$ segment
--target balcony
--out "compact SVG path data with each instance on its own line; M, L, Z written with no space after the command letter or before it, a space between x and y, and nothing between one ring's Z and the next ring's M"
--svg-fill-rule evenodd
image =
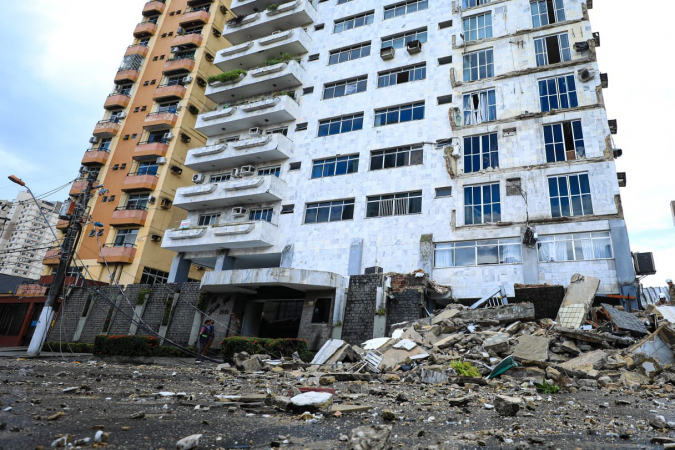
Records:
M127 83L131 82L132 83L136 82L140 76L139 70L133 69L126 70L119 70L116 75L114 81L116 84Z
M163 13L166 7L164 0L151 0L145 4L142 13L143 16L151 16L161 14Z
M104 104L104 108L107 110L122 109L126 108L130 102L130 96L127 94L117 94L113 93L108 96Z
M139 55L143 57L144 58L146 58L149 52L149 47L145 45L142 45L138 44L136 45L130 45L125 52L125 56L134 55Z
M170 229L166 230L162 244L163 248L177 252L196 252L223 249L234 249L268 247L274 245L278 232L277 226L266 221L244 221L242 222L235 222L206 227L179 229Z
M193 8L189 8L182 16L178 24L182 27L204 24L208 23L211 15L209 11L211 5L206 5Z
M187 57L185 56L176 56L166 61L163 67L163 73L184 72L191 72L194 70L195 64L194 56Z
M123 184L121 190L126 192L133 191L139 191L143 190L152 191L156 189L158 182L159 178L157 174L150 174L144 173L140 174L136 173L129 173L123 181Z
M213 0L187 0L187 5L190 6L201 5L207 3L213 3Z
M185 165L197 171L204 171L218 169L224 169L246 165L257 164L288 159L292 154L293 143L289 138L281 134L271 134L263 136L230 143L224 143L193 149L188 152Z
M148 213L147 208L131 207L122 206L116 208L113 212L109 222L110 226L144 226L147 219Z
M233 46L270 35L275 31L307 26L313 23L316 17L316 11L309 0L296 0L291 2L281 4L273 10L261 9L257 6L251 7L245 17L229 20L223 32L223 37L229 41ZM264 0L254 0L247 2L234 1L239 4L245 3L262 5ZM265 7L266 8L275 2L270 1ZM254 7L261 11L254 13Z
M155 34L158 28L157 24L150 22L140 22L135 28L133 35L136 38L142 38L152 36Z
M86 180L81 180L79 181L75 181L72 185L70 190L69 193L70 196L75 196L83 194L86 191L88 183Z
M114 244L106 244L101 250L99 257L97 259L97 263L105 263L132 264L136 254L136 249L134 245L118 246L114 246Z
M46 265L58 265L60 262L61 253L61 249L59 248L55 248L53 249L47 250L43 259L43 264Z
M58 220L56 225L55 228L57 228L59 230L63 231L67 229L69 225L69 221L67 220Z
M112 120L102 120L97 123L94 130L93 135L99 137L103 138L112 137L117 135L120 129L120 125L118 121Z
M279 95L228 107L208 113L199 115L195 128L207 136L212 137L220 135L224 132L231 132L281 123L295 120L299 115L299 107L293 98L287 95Z
M154 159L158 157L163 157L167 155L169 144L166 142L149 142L145 141L143 142L139 142L133 151L132 158L136 160L149 160Z
M311 39L307 33L301 28L296 28L274 34L249 42L224 49L217 53L214 64L224 72L226 72L236 69L255 67L260 66L269 60L283 54L289 54L294 57L308 52L311 44Z
M189 211L211 208L215 208L256 203L280 201L286 193L286 183L282 180L275 176L255 176L239 178L221 183L208 183L178 188L173 204Z
M284 63L271 65L248 71L246 75L232 82L227 83L217 82L209 84L206 89L206 96L213 101L217 103L226 103L236 99L251 97L273 91L282 91L303 85L306 77L305 71L297 61L292 60Z
M176 125L178 116L177 113L171 112L155 112L147 115L144 121L144 128L151 131L158 131L164 129L168 129L172 128Z
M203 36L198 33L189 33L191 34L176 35L173 39L171 43L172 47L178 46L187 47L200 47L203 42Z
M168 85L166 84L158 86L153 95L153 100L172 99L184 99L187 89L184 85L176 84Z
M99 166L105 165L110 155L109 150L105 149L103 150L94 148L92 149L88 149L82 159L81 164L86 166L91 165L101 165Z

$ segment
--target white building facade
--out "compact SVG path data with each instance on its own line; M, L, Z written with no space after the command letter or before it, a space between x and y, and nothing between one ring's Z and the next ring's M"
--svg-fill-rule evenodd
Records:
M608 78L600 72L595 55L600 36L593 34L588 16L589 0L462 0L444 3L433 0L376 3L366 0L295 1L278 5L269 0L233 0L232 10L237 16L222 33L233 45L218 52L214 63L226 74L206 86L207 96L219 104L215 111L200 114L196 129L208 136L208 146L189 151L185 164L199 172L195 185L177 190L174 204L190 212L181 228L166 231L162 246L178 252L171 274L179 281L187 259L215 269L204 277L203 287L224 280L222 271L254 271L260 268L328 272L342 276L360 274L372 266L403 273L423 268L436 282L452 286L455 298L476 299L503 286L512 296L514 283L567 285L575 272L600 278L600 293L619 294L635 279L622 209L611 135L617 122L608 122L602 92Z

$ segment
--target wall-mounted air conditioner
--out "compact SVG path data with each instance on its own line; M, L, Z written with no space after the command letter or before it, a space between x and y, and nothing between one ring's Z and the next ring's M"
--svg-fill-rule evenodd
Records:
M248 165L246 166L242 166L240 170L240 175L243 177L253 176L255 173L255 168L252 166Z
M147 202L150 204L154 204L156 201L156 197L151 195L150 197L149 195Z
M242 217L246 216L248 212L246 208L240 207L235 207L233 208L232 209L232 216L235 217Z
M168 132L164 134L162 138L165 141L171 141L174 137L173 133L172 132Z
M261 128L255 127L249 129L249 135L252 136L261 136L263 135L263 131Z
M159 165L163 165L167 163L167 158L165 157L158 157L156 161L156 164Z
M422 42L418 40L414 40L407 43L406 47L409 54L416 54L421 52L422 46Z
M583 68L578 71L577 76L579 80L583 82L587 82L591 80L595 77L596 73L595 69L591 68Z
M94 144L98 143L100 139L99 138L94 136L89 139L89 143Z
M197 173L193 175L192 180L193 183L199 184L203 183L204 179L204 175L200 173Z
M383 60L390 60L394 58L395 54L395 49L392 47L388 47L380 50L380 55Z

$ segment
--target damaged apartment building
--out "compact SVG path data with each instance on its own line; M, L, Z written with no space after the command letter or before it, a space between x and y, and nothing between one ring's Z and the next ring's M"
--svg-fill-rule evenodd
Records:
M195 171L194 185L177 189L173 204L187 211L187 219L164 232L162 247L176 252L168 282L186 282L191 263L207 267L200 289L215 295L223 310L234 314L241 334L274 337L330 333L332 324L341 324L353 293L348 277L365 274L366 268L408 274L421 269L438 285L451 287L452 298L469 301L504 289L511 298L515 284L568 285L573 274L580 273L600 279L599 294L630 294L635 277L619 191L626 178L617 174L614 159L622 153L612 145L617 122L607 119L603 97L608 77L599 70L596 50L601 40L588 21L592 0L415 0L378 3L366 0L294 1L278 4L270 0L234 0L230 9L237 17L228 21L222 33L231 46L217 51L213 64L223 72L210 80L205 93L218 107L199 115L195 129L208 137L206 146L189 150L184 164ZM438 305L448 298L439 294Z

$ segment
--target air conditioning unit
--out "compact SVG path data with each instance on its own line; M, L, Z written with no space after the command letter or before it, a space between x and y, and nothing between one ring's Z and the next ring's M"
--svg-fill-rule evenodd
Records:
M167 209L171 207L172 206L172 202L170 199L166 198L161 198L160 201L160 207Z
M585 68L580 70L579 70L577 74L578 79L583 82L587 82L591 80L595 77L596 73L595 69L591 68Z
M150 197L149 195L147 202L151 204L154 204L156 201L156 197L151 195Z
M164 134L162 138L165 141L171 141L174 137L173 133L172 132L168 132Z
M185 30L181 27L178 27L177 31L177 35L178 33L179 35L183 33L184 31Z
M162 236L157 234L153 234L152 236L151 234L151 241L156 242L161 242L162 238Z
M236 169L232 169L231 174L231 178L239 178L240 176L239 169L235 168Z
M173 165L173 166L170 167L170 171L174 174L179 175L181 175L183 170L181 167Z
M242 166L240 170L240 175L243 177L253 176L255 173L255 168L252 166L248 165L246 166Z
M394 58L395 54L395 49L392 47L388 47L380 50L380 55L383 60L390 60Z
M253 128L250 128L249 131L249 135L252 136L262 136L263 134L263 130L257 127Z
M452 150L451 155L453 158L458 159L461 157L461 146L459 138L452 138L451 146Z
M582 41L584 42L578 42L574 44L574 47L575 51L580 52L588 51L590 47L588 43L589 42Z
M182 78L183 85L184 84L190 84L193 80L192 76L188 76Z
M181 111L182 109L182 105L177 105L176 107L176 111Z
M179 51L180 51L180 47L176 46L177 47L171 47L171 52L175 53Z
M156 164L159 165L163 165L167 163L167 158L165 157L158 157L156 161Z
M638 276L647 275L651 275L656 274L656 271L652 252L647 252L645 253L633 253L633 259L636 273Z
M199 184L203 183L204 179L204 175L201 173L197 173L193 175L192 180L193 183Z
M246 208L242 207L235 207L233 208L232 209L232 216L235 217L242 217L246 216L248 212Z
M407 43L406 47L409 54L415 54L420 53L422 48L422 42L418 40L414 40Z
M117 118L119 119L123 119L127 117L127 113L123 111L118 114L117 113Z
M92 137L89 139L89 143L94 144L98 143L100 139L97 137Z

